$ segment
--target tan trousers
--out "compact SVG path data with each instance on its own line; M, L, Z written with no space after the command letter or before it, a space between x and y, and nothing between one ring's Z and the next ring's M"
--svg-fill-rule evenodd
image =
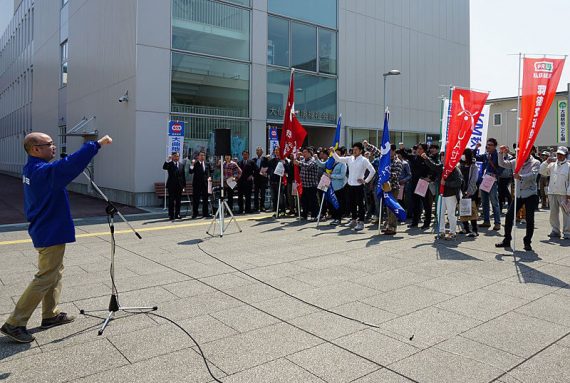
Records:
M386 224L387 229L393 231L397 231L398 224L398 220L396 215L389 209L385 209L387 210L387 226ZM398 191L392 190L391 193L394 197L396 201L398 196Z
M35 248L38 252L38 272L19 299L13 312L6 322L13 326L25 326L40 302L42 302L42 318L45 319L54 317L58 315L60 311L58 307L60 299L62 287L61 281L64 268L63 264L63 260L65 249L65 244L61 244L44 248Z

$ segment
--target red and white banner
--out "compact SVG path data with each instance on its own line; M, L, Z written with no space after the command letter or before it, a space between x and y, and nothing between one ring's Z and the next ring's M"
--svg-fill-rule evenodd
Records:
M560 79L565 59L554 59L542 57L544 58L523 58L523 81L521 103L519 139L515 173L518 173L529 155L542 125L555 96L557 87Z
M479 92L467 89L453 88L451 98L451 103L447 133L447 138L444 167L442 176L444 180L451 174L459 161L472 135L475 126L478 121L488 96L487 92ZM443 193L443 185L440 185L440 193Z
M294 105L294 94L295 90L294 83L294 72L292 69L290 79L290 84L286 108L284 116L284 120L280 143L281 151L280 150L281 159L287 158L292 153L300 149L306 137L307 133L296 117Z

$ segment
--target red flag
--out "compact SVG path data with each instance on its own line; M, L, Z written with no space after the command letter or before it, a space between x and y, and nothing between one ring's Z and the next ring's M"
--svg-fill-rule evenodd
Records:
M453 171L459 161L468 142L471 136L476 123L488 97L488 93L478 92L467 89L453 88L451 99L451 107L450 109L444 167L442 177L445 181ZM440 184L440 193L443 193L444 186Z
M299 149L305 140L307 133L306 131L297 119L294 106L294 94L295 90L294 85L294 72L292 69L290 77L290 85L285 112L280 144L281 151L280 152L281 159L287 158L294 151Z
M516 162L515 173L518 173L529 155L542 125L555 96L557 88L561 75L565 59L557 59L541 58L537 59L523 58L523 82L521 102L520 121L520 133L518 145L518 152Z

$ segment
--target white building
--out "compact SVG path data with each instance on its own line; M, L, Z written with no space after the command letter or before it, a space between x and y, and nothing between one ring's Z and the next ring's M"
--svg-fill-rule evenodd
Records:
M392 141L411 145L428 137L439 139L440 98L447 90L446 84L469 87L469 0L455 0L167 0L16 0L13 20L0 41L0 171L18 175L26 159L21 147L22 136L31 131L44 131L57 139L60 149L71 152L80 145L82 138L62 135L66 133L109 134L114 138L113 148L94 160L95 179L113 200L139 206L154 204L153 183L164 179L162 165L166 152L166 128L168 119L186 120L185 146L191 149L210 148L214 128L232 128L232 149L238 157L242 148L267 147L267 126L280 126L288 88L289 68L296 67L296 105L301 121L308 131L308 145L329 146L332 140L337 114L343 113L343 143L366 139L375 142L377 129L382 127L384 103L382 74L396 68L402 75L387 77L387 99L391 112ZM86 191L85 181L81 176L69 188ZM129 102L117 102L126 95Z

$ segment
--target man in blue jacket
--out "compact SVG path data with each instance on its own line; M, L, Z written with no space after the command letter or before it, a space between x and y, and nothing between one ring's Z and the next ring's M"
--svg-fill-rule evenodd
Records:
M61 311L58 307L62 289L63 259L66 243L75 242L75 231L70 210L66 186L82 172L103 145L112 144L112 138L106 136L97 141L86 142L78 151L62 159L51 162L55 156L56 148L51 137L43 133L34 132L27 135L24 140L24 148L28 154L28 160L23 170L24 197L26 218L30 222L28 232L39 255L38 262L38 272L18 301L14 311L0 330L4 334L17 342L28 343L35 339L26 329L27 322L38 305L42 301L42 317L41 328L45 329L72 322L75 318Z

